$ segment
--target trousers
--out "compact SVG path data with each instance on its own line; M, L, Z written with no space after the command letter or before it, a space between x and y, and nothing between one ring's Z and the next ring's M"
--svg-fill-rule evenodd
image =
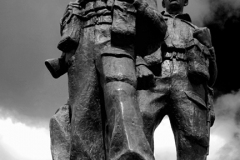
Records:
M101 53L96 58L96 67L98 71L104 101L103 106L105 114L105 120L104 124L105 130L104 137L106 157L107 160L152 160L154 159L152 151L143 130L143 124L137 100L136 90L137 82L135 67L134 50L132 45L125 45L124 47L113 45L112 40L113 36L110 32L110 25L96 26L95 34L97 42L95 51Z
M206 159L209 140L207 121L207 115L208 111L206 107L206 93L204 84L196 83L188 77L188 64L186 61L178 60L175 58L170 59L166 59L160 65L150 67L154 74L154 79L152 85L147 89L138 89L138 101L143 120L144 131L153 151L154 149L153 135L156 128L162 120L165 115L168 115L170 120L171 126L174 134L177 151L177 160L202 160Z

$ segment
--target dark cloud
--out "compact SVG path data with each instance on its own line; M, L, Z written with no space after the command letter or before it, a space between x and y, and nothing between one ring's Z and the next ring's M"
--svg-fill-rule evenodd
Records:
M218 25L222 23L209 22L207 25L210 29L212 33L213 44L215 48L217 57L217 63L219 71L218 80L217 78L216 87L221 91L225 92L237 91L240 87L240 82L239 84L240 79L238 75L239 61L240 56L238 53L239 48L238 47L239 45L237 40L240 36L240 16L234 15L229 17L228 17L224 23L224 25Z
M238 49L239 43L237 39L240 37L240 0L210 0L210 10L209 17L206 17L204 22L206 26L210 28L212 35L213 44L216 50L217 59L217 63L219 71L218 78L215 87L219 92L227 93L233 91L237 91L240 87L240 82L239 84L240 79L238 75L237 76L239 65L239 60L240 56L238 53L239 47Z

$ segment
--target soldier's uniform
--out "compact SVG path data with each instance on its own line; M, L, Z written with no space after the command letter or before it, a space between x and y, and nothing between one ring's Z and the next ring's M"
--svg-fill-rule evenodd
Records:
M144 29L149 27L155 29L155 44L159 46L164 37L166 29L166 25L161 15L156 12L156 1L149 1L146 3L130 4L124 1L113 0L108 0L107 2L103 1L74 2L69 4L67 11L63 19L62 26L62 39L58 48L68 55L69 48L77 51L66 58L68 68L69 88L69 100L71 123L71 139L70 160L99 160L103 159L116 160L138 159L145 160L154 159L153 154L143 131L141 118L136 96L136 89L137 81L135 70L135 48L134 48L136 37L136 15L143 19L147 19L149 23L144 27L140 27L139 31L148 31Z
M50 125L53 127L49 129L52 131L51 138L52 154L53 160L61 160L65 159L78 160L82 159L91 160L105 160L104 131L102 117L101 99L100 86L95 63L95 58L98 53L94 51L95 43L95 31L98 26L96 24L101 23L108 25L112 25L111 12L106 6L105 3L98 2L100 3L91 2L81 5L78 1L69 3L61 22L61 39L57 47L64 52L59 63L61 67L55 67L56 74L56 78L67 72L68 74L69 98L64 113L62 107L52 119ZM104 19L96 18L97 12L102 12L105 14ZM53 126L53 122L57 122L54 127L59 129L54 132ZM60 142L55 137L60 135L62 136ZM66 117L70 120L62 121ZM70 125L70 129L65 126Z
M153 134L155 129L159 124L165 115L168 115L170 120L176 143L178 160L204 160L206 157L209 144L209 121L208 94L208 85L212 85L214 83L216 76L216 69L215 56L213 50L206 47L193 37L194 31L198 28L192 24L188 14L179 14L174 17L164 12L163 15L168 27L165 40L160 49L152 54L143 56L142 60L138 61L137 65L144 65L152 71L154 75L154 79L147 84L139 84L138 98L141 112L143 117L144 128L147 138L152 148L154 147L153 140Z

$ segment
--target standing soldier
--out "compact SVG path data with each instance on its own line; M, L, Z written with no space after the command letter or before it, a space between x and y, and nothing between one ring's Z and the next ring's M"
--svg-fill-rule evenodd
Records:
M139 84L138 97L140 108L143 117L144 131L153 151L153 134L155 129L159 124L165 115L168 115L170 120L175 139L178 160L205 160L208 154L209 140L209 127L214 123L214 117L213 108L208 105L212 100L210 94L209 89L215 82L217 70L214 50L211 43L211 38L209 29L205 28L199 28L191 23L190 15L183 13L183 7L188 5L188 0L162 0L163 7L166 8L166 12L161 12L168 26L166 36L164 42L158 50L150 54L144 55L137 62L137 67L139 82L146 82Z
M157 12L156 1L126 1L114 0L102 1L98 0L96 1L78 1L69 4L61 26L62 39L58 47L64 53L61 59L46 61L46 64L53 76L57 78L67 72L69 80L69 99L68 104L70 113L69 114L71 126L70 137L70 151L69 155L71 160L131 160L150 160L154 159L153 154L143 131L141 118L136 95L137 80L135 70L135 54L138 42L145 41L147 45L145 48L157 49L165 36L166 30L166 25L161 15ZM55 145L55 148L62 147L62 145ZM55 159L59 159L56 154Z
M51 144L51 148L53 160L77 160L81 159L96 160L105 160L105 155L103 135L103 129L101 101L99 82L95 65L95 53L93 48L95 40L95 23L94 19L95 11L93 8L94 2L90 2L83 7L80 4L78 1L72 2L68 5L61 22L61 35L62 37L57 47L63 52L61 58L48 60L45 63L54 78L57 78L68 72L69 99L66 105L60 108L53 117L50 122ZM96 4L96 8L101 8L100 3ZM105 23L111 24L111 21L107 22L105 19ZM107 12L109 16L111 12Z
M108 160L154 160L153 153L143 131L142 124L142 119L140 116L140 111L138 106L136 93L137 79L135 69L135 54L138 50L138 45L139 41L143 41L147 44L149 41L153 41L152 48L156 48L160 46L160 42L163 41L166 31L166 25L161 15L156 11L156 1L137 1L131 2L115 0L113 4L113 15L112 19L113 21L111 26L98 26L102 29L99 37L107 35L107 38L99 44L101 56L97 64L97 68L99 69L101 84L104 94L106 117L106 154ZM151 48L147 46L144 48Z

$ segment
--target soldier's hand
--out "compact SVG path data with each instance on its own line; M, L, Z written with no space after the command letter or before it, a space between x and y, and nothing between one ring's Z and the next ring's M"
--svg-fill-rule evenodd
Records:
M153 73L144 65L140 65L136 67L136 70L138 79L138 83L140 87L145 88L146 88L152 85L154 77Z
M209 48L210 48L212 47L211 34L209 29L205 27L201 28L199 28L194 31L193 36L195 38L202 44Z

